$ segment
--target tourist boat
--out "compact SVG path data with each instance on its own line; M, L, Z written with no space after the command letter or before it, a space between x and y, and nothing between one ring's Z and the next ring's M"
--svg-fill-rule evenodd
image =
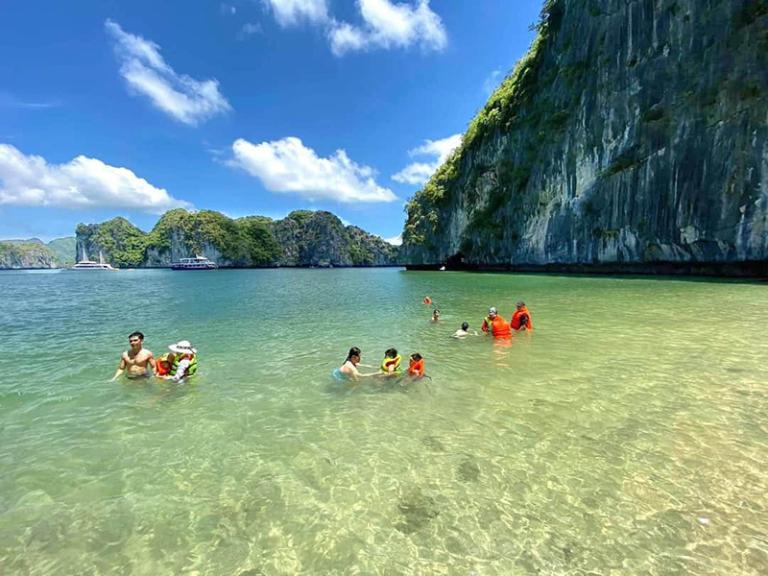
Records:
M73 270L99 270L116 271L117 269L113 267L108 263L104 262L102 254L100 252L99 257L100 258L99 262L91 261L86 257L82 260L78 261L75 265L70 268Z
M210 270L218 268L217 264L206 258L200 256L196 256L192 258L182 258L177 262L171 263L171 270Z

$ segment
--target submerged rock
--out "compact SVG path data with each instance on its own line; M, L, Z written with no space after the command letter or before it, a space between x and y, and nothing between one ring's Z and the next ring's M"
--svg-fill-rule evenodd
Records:
M396 524L395 528L402 533L409 534L417 531L429 524L435 518L439 515L436 503L434 499L417 489L406 495L402 498L398 504L398 509L402 516L402 521Z
M479 479L481 471L477 463L473 458L468 457L459 464L457 471L457 475L458 479L464 482L477 482Z

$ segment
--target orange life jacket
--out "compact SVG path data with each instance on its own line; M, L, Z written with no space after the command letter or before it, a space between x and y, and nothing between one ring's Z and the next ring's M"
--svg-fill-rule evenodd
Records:
M510 338L511 334L510 325L498 314L491 322L491 330L494 338Z
M533 329L530 312L528 311L527 307L522 307L514 312L511 321L511 328L515 330L519 330L523 327L528 330L532 330Z
M425 368L425 361L422 357L422 359L418 360L411 359L409 364L408 375L421 377L424 376Z
M165 354L156 359L156 369L155 371L157 376L165 376L170 374L171 370L171 362L168 354Z

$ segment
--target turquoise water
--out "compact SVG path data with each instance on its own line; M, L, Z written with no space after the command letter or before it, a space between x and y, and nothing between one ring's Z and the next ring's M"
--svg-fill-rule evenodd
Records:
M768 286L757 283L446 273L370 270L281 270L175 273L168 271L0 273L0 574L417 575L618 574L768 574L768 339ZM200 373L189 385L142 381L109 382L129 333L138 328L146 334L145 346L157 353L176 340L189 339L199 349ZM363 349L363 363L378 365L387 347L423 354L431 380L408 386L367 381L352 388L329 377L353 344ZM448 337L465 319L477 330L488 305L496 305L507 318L522 297L533 313L535 332L516 336L508 347L479 336L459 342ZM423 296L433 296L443 320L433 325Z

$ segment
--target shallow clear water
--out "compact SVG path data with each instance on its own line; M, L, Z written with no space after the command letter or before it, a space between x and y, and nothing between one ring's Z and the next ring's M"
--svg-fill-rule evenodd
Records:
M413 272L391 269L367 270L279 270L182 273L163 271L0 273L0 574L231 574L235 575L398 574L512 575L517 574L768 574L768 341L768 286L759 283ZM158 353L175 340L190 339L199 350L200 374L187 386L158 382L109 382L129 333L138 328L146 333L145 347ZM378 366L386 348L423 353L432 379L406 387L369 381L352 388L329 377L353 344L362 347L364 363ZM455 341L448 337L465 319L477 330L488 305L496 305L507 318L522 297L533 313L535 330L502 347L483 337ZM433 325L423 296L433 296L443 320Z

